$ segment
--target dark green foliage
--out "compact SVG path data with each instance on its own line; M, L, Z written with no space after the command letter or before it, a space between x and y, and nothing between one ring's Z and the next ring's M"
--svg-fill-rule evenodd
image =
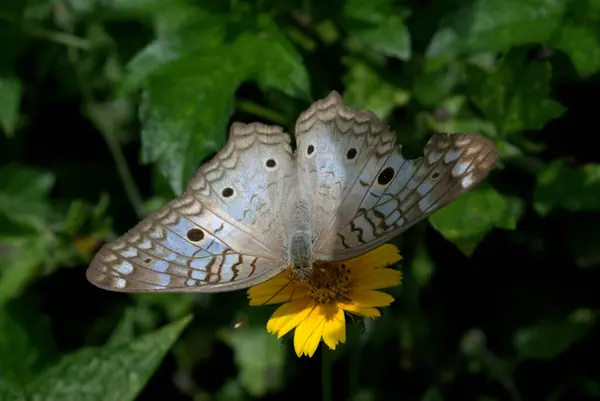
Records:
M331 377L332 398L343 400L591 400L600 398L600 355L597 348L600 274L600 153L596 144L600 82L600 0L315 1L275 0L0 0L0 400L185 400L320 399L321 377ZM403 285L388 291L397 299L378 321L348 318L348 342L327 355L325 366L333 365L331 375L321 375L320 357L296 359L289 336L280 341L264 330L273 307L249 308L244 292L209 295L112 294L95 288L85 281L85 267L102 243L122 234L142 217L179 193L200 164L223 146L231 121L261 121L293 129L296 116L315 99L339 91L348 105L371 110L389 121L409 156L416 156L433 131L479 131L496 141L502 160L486 182L401 237ZM247 323L234 330L239 318Z

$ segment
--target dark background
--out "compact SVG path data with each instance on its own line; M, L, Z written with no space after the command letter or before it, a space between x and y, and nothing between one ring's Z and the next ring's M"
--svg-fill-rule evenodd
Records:
M104 347L118 325L122 341L130 341L191 313L195 317L156 369L140 373L140 383L111 380L111 372L127 375L127 364L83 377L64 377L71 389L61 394L72 399L117 399L110 395L93 398L87 386L136 386L142 392L118 399L161 400L320 399L322 390L321 350L312 359L295 357L289 335L279 344L264 328L272 308L248 308L245 294L132 296L99 290L84 280L87 263L102 244L137 224L136 208L115 162L122 154L146 213L175 196L174 180L160 173L166 159L185 164L182 180L220 147L203 146L214 134L199 130L190 144L192 159L168 151L162 159L149 160L140 149L182 141L164 122L138 109L143 91L153 95L146 108L165 112L193 131L207 124L222 145L231 121L258 121L283 125L290 131L299 112L331 90L339 90L347 103L363 108L380 107L409 154L417 155L432 131L475 121L501 148L501 162L481 191L490 191L501 200L481 205L464 201L430 223L424 221L397 240L404 258L399 266L405 277L402 287L390 291L397 301L363 331L358 324L350 324L348 343L331 354L333 398L343 400L590 400L600 398L600 372L598 365L599 258L600 158L596 141L600 61L600 9L593 1L568 1L557 11L549 2L537 1L538 17L518 1L399 2L380 0L367 7L362 2L264 1L260 2L140 1L27 1L20 4L0 0L0 36L3 51L0 67L0 161L0 324L0 398L34 399L40 381L60 378L42 375L62 358L90 347ZM180 104L168 104L181 88L166 84L182 73L166 64L125 90L122 84L149 64L131 65L132 58L157 37L182 41L179 61L199 79L182 83L207 94L184 107L206 109L214 122L199 113L183 118ZM242 35L271 31L258 19L269 16L298 65L260 64L266 48L247 49L243 61L258 53L253 68L222 54L223 74L215 77L214 70L185 54L216 54ZM460 47L436 71L426 50L445 27L459 36ZM213 48L207 20L228 32ZM491 69L475 71L472 56L489 55ZM545 100L559 102L565 109L555 116L542 110ZM255 68L274 78L272 83L253 70L237 79L236 69ZM466 98L459 110L449 110L448 99L462 95ZM230 329L240 316L250 317L238 335ZM217 106L216 93L231 100L230 112ZM288 82L303 82L297 69L306 71L307 86L293 89ZM255 343L269 344L266 353L280 359L268 362ZM201 10L198 17L180 18L186 8ZM519 122L516 129L507 129L510 114ZM407 101L395 101L398 91L411 96ZM489 28L469 22L489 18ZM361 65L372 75L352 75ZM548 76L527 72L548 67ZM219 80L240 82L232 88ZM86 48L70 42L80 37ZM454 79L449 72L455 67L460 71ZM498 218L498 204L507 210ZM575 30L583 37L567 36Z

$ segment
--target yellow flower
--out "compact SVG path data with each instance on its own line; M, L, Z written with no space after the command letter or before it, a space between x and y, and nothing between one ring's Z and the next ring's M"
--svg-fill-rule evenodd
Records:
M273 314L267 324L267 331L281 337L295 328L294 347L298 357L305 355L312 357L322 339L331 349L335 349L339 342L344 343L346 338L345 318L344 311L364 317L373 318L381 315L377 308L390 305L394 299L391 295L376 290L400 285L401 279L401 272L386 267L399 261L401 257L396 246L387 244L358 257L342 262L316 262L311 279L305 282L293 280L291 267L267 282L255 286L247 290L251 305L261 305L283 303Z

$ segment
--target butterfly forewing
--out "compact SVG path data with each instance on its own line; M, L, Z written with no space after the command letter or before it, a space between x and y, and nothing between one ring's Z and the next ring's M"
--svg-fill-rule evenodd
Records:
M289 136L279 128L256 123L247 125L237 123L232 126L228 143L212 160L201 167L183 196L170 202L146 218L122 237L104 246L94 258L87 272L87 280L102 288L116 291L131 292L163 291L170 292L218 292L244 288L266 280L286 268L285 235L282 225L274 224L276 216L285 214L278 207L286 203L280 198L289 191L290 179L294 174L294 164Z

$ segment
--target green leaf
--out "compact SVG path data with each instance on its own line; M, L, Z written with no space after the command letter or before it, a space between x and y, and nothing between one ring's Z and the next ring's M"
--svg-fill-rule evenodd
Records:
M559 31L554 35L550 45L554 48L561 50L568 55L578 73L582 76L588 76L600 70L600 3L596 0L573 0L566 15Z
M474 101L488 119L495 123L499 135L505 135L526 130L538 130L543 128L547 122L562 115L566 110L561 104L549 98L551 73L551 67L548 62L536 61L528 62L523 52L514 51L507 54L496 67L495 71L488 74L482 70L476 67L469 68L468 89Z
M33 379L55 356L56 350L53 341L49 318L43 315L24 299L17 302L10 302L0 309L0 356L0 381L14 389L19 389Z
M461 75L462 69L461 64L457 62L449 64L444 68L434 71L428 71L421 69L421 73L416 76L414 80L412 89L417 100L426 106L436 106L449 95L458 83Z
M245 391L244 390L238 381L232 379L228 379L215 395L216 401L235 401L244 400Z
M128 342L97 348L83 349L65 357L58 363L43 373L25 388L31 401L74 400L82 401L103 400L118 400L123 401L134 400L145 385L168 351L191 320L191 317L187 317L158 330Z
M127 307L117 325L113 330L106 344L107 345L115 345L127 342L132 340L135 336L135 329L136 309L133 307Z
M404 23L407 14L404 10L396 8L389 0L377 0L371 1L351 0L346 2L343 10L344 18L344 25L350 34L350 41L358 44L361 48L374 51L386 56L394 57L404 60L409 60L411 56L411 38L408 29Z
M415 281L419 286L424 287L429 283L430 279L433 274L435 270L435 265L432 260L426 248L421 244L417 249L415 255L410 264L412 275Z
M243 81L253 80L263 87L278 89L287 94L308 97L309 86L307 73L298 55L272 21L259 16L259 30L242 32L231 44L224 43L217 48L182 55L154 70L148 79L140 110L140 116L142 124L142 158L145 163L156 162L176 194L182 193L184 183L190 179L202 160L222 147L226 138L226 127L232 111L235 91Z
M440 28L434 35L425 53L428 69L437 69L463 55L481 53L492 51L503 51L517 45L542 43L549 40L559 26L568 0L532 0L528 1L514 0L476 0L463 8L445 17Z
M8 166L0 166L0 218L5 218L23 227L27 227L38 231L46 228L46 220L49 214L49 210L50 206L47 198L54 183L55 178L52 173L36 168L25 166L10 165ZM14 231L5 232L6 233L14 234ZM0 233L2 233L2 226L0 226Z
M403 89L398 87L387 81L366 63L352 59L345 62L349 65L349 70L344 79L346 84L343 96L345 104L363 110L369 110L375 113L379 118L384 119L397 107L405 106L410 101L410 93Z
M432 113L423 113L419 116L432 132L479 132L491 138L496 138L496 128L494 124L475 115L472 110L467 104L467 98L463 95L455 95L445 99L439 103Z
M149 44L136 54L128 63L126 67L126 72L117 90L118 96L124 96L142 88L152 74L161 67L186 55L218 48L224 42L227 28L227 21L222 18L214 17L198 19L195 24L183 28L171 35L163 36Z
M48 196L54 184L55 179L52 173L34 167L24 166L10 165L8 166L0 166L0 193L8 194L13 197L25 200L41 200Z
M553 43L553 47L563 51L569 56L578 73L582 76L588 76L597 72L600 70L600 31L598 27L600 20L595 22L595 25L575 24L570 24L563 26L557 38Z
M499 194L496 190L489 186L482 185L464 194L433 215L429 219L434 228L450 241L456 244L462 252L468 255L472 254L479 242L484 238L486 234L494 228L514 229L521 211L521 205L520 200L511 200Z
M36 275L40 267L49 257L49 243L51 236L48 230L50 212L49 193L54 183L54 175L42 170L25 166L1 166L0 171L0 305L19 294Z
M4 382L0 381L0 401L29 401L25 394L19 391L14 389Z
M22 86L20 80L16 77L0 76L0 126L7 137L12 137L16 129L19 119L19 111L22 92Z
M513 341L517 354L520 359L534 359L549 360L554 358L565 351L571 346L582 339L591 329L595 324L597 315L597 311L586 309L580 309L575 311L565 320L544 322L537 325L523 328L518 330L515 335Z
M39 234L30 234L12 237L0 236L0 306L9 300L19 295L22 291L40 272L40 268L51 255L49 246L45 238Z
M220 331L220 338L233 349L235 362L239 370L239 381L252 396L261 397L270 392L274 392L280 389L283 383L283 371L285 359L285 349L277 338L266 331L264 327L252 327L245 325L238 329Z
M174 293L173 294L155 293L147 293L143 294L133 294L132 296L138 305L147 305L153 307L157 307L163 310L169 320L174 320L179 319L191 312L192 306L192 298L187 294L182 293L178 294Z
M421 399L421 401L443 401L444 399L443 395L437 387L430 387L426 392Z
M588 164L580 167L572 168L566 166L564 160L556 160L548 165L538 176L537 183L534 193L534 207L539 214L546 215L554 208L561 207L572 212L579 211L587 211L600 209L600 164Z
M164 3L160 0L102 0L101 2L103 6L113 11L128 12L145 12L155 14L157 14L161 11L165 12L167 7L164 7ZM184 2L177 0L171 0L172 7L178 8ZM77 0L69 0L73 2Z
M184 26L194 24L202 25L199 20L204 18L208 13L203 9L207 7L207 2L203 2L202 7L187 0L170 0L166 8L163 0L65 0L69 3L69 12L62 18L69 19L76 19L91 18L96 21L100 18L112 19L111 18L121 19L125 16L130 19L148 20L152 22L156 35L161 36L180 29Z
M262 87L277 89L290 96L300 96L306 100L310 100L310 87L308 73L298 52L275 23L266 16L260 16L258 21L259 31L255 32L250 31L242 33L233 45L234 57L238 59L247 71L247 79L254 80Z
M479 328L473 328L468 331L464 335L460 346L461 350L469 360L468 368L473 373L478 373L483 370L488 374L490 378L502 385L512 400L518 400L522 399L516 386L513 376L514 364L510 361L497 356L487 347L487 338L485 332Z
M216 55L189 57L169 64L153 75L149 82L140 107L140 117L142 125L142 159L144 163L156 163L176 194L182 194L184 187L184 183L191 178L203 159L222 148L226 138L226 126L232 110L235 91L243 81L242 72L236 66L222 60L230 57L222 53L221 57Z
M496 128L494 124L476 117L459 117L448 119L440 118L436 115L428 113L423 115L424 119L431 131L436 132L476 132L484 134L489 137L494 137L496 133ZM501 157L505 155L500 147L500 151Z
M23 19L29 21L40 22L52 17L52 4L44 1L31 1L26 3L25 8L23 11Z

